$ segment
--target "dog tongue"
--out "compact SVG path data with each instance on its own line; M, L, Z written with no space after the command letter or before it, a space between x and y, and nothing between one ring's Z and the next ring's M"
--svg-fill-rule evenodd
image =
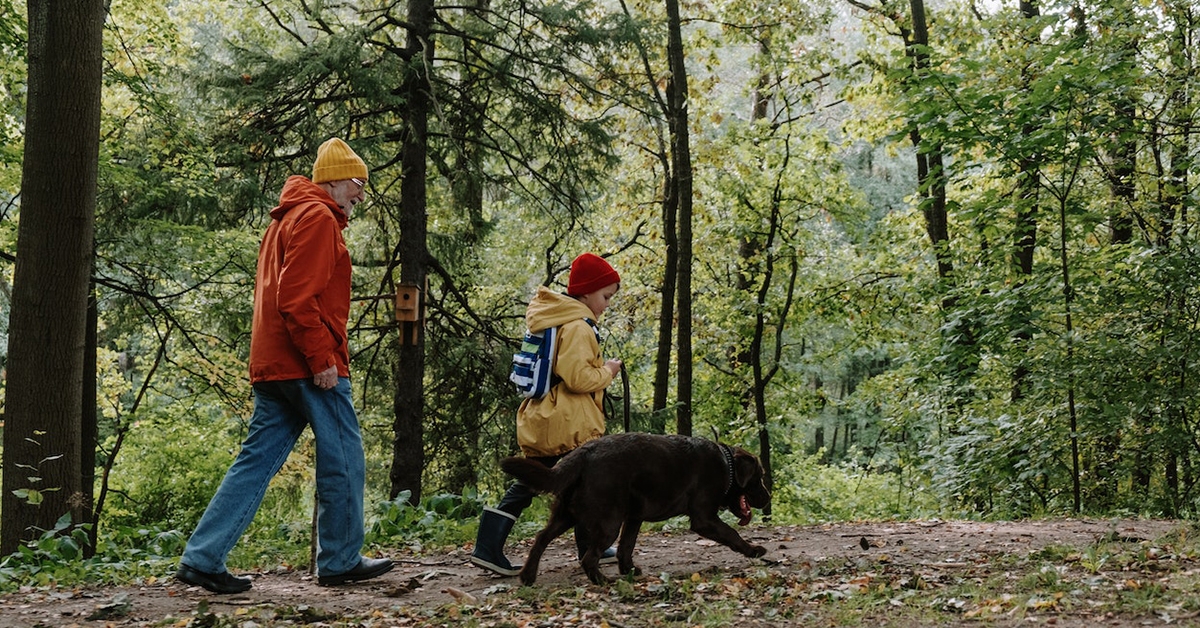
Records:
M739 515L739 525L745 526L752 520L752 513L749 505L744 495L739 498L739 513L735 513Z

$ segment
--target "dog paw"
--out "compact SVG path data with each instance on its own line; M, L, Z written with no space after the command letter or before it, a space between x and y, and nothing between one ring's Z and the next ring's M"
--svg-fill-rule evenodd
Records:
M767 551L765 547L755 545L751 545L750 550L745 555L751 558L757 558L765 555Z
M527 586L533 585L536 580L536 573L527 573L524 571L519 572L519 578L522 583Z

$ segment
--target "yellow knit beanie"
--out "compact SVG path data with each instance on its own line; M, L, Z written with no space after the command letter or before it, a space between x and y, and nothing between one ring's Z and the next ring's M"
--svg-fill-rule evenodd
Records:
M342 140L338 138L332 138L324 142L319 148L313 170L312 182L319 183L357 178L366 181L368 177L368 171L364 161Z

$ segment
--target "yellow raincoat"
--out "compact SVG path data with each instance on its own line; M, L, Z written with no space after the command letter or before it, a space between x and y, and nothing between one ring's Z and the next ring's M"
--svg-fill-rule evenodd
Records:
M593 328L585 319L595 316L588 307L574 298L541 287L527 308L526 323L531 332L560 326L553 373L560 379L543 399L526 399L518 409L517 424L518 443L526 457L545 457L565 454L586 442L602 436L606 430L602 403L604 391L614 378L605 366Z

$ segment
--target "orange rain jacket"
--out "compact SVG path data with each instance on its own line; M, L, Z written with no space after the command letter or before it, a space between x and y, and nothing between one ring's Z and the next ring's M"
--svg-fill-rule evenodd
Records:
M351 261L342 233L349 219L328 193L305 176L295 175L287 180L281 192L279 205L269 212L272 219L261 242L257 266L249 366L251 383L310 378L335 364L340 377L349 377L347 333L351 288Z

